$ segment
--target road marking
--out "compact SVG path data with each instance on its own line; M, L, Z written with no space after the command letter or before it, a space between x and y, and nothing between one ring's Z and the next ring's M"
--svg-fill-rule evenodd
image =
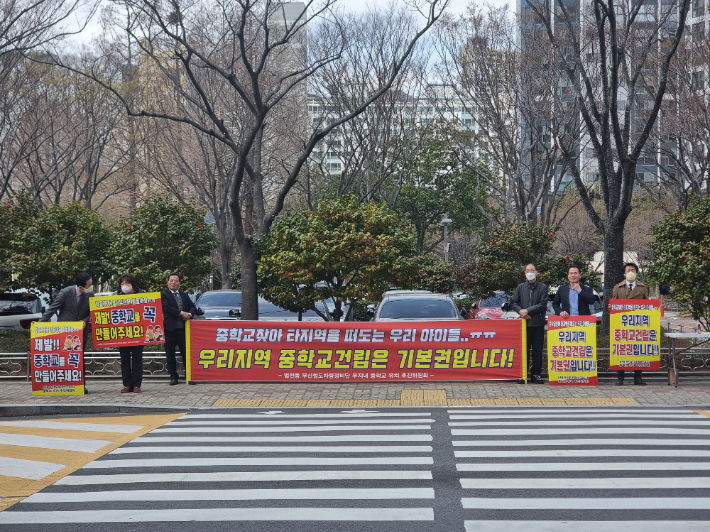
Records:
M260 408L307 407L383 407L418 406L422 407L437 406L460 407L490 407L494 406L513 407L547 406L555 407L592 406L598 405L611 406L640 406L635 399L627 397L553 398L540 398L522 397L491 399L446 399L444 390L438 390L445 395L423 395L421 390L402 390L401 399L394 400L374 399L327 399L321 400L303 399L218 399L211 405L214 407L256 407ZM420 392L420 395L408 395L403 392ZM426 392L436 392L437 390L429 390Z
M111 443L111 441L103 440L74 439L20 434L14 434L0 433L0 445L8 445L21 446L59 450L64 450L80 452L92 453Z
M138 436L183 415L183 413L163 415L145 415L118 417L96 417L40 420L6 421L0 424L0 445L0 495L2 502L0 509L9 507L17 501L42 489Z
M192 433L196 432L201 433L251 433L274 432L304 432L347 431L374 431L397 430L431 430L431 425L403 425L399 426L393 425L381 426L375 425L345 426L332 425L328 426L294 426L272 427L190 427L186 428L180 427L162 428L154 430L153 433Z
M537 429L533 428L519 429L451 429L452 436L502 436L549 435L594 434L612 434L616 435L625 434L631 434L637 436L641 434L703 435L704 436L710 436L710 424L708 424L708 429L693 429L653 427L641 428L591 428L569 429L560 428L546 429Z
M5 457L0 456L0 470L3 476L14 477L31 480L40 480L55 472L65 468L63 464Z
M708 427L710 430L710 422L706 421L698 416L696 416L697 420L678 421L672 420L656 420L652 419L646 420L635 419L585 420L558 420L514 421L492 422L487 421L477 422L466 421L458 422L449 422L448 425L452 427L476 426L480 425L497 426L539 426L541 423L547 426L586 426L603 425L607 426L624 425L649 425L654 427L658 426L679 425L687 426L692 425L699 425Z
M428 434L365 435L353 434L351 435L327 436L323 435L307 436L242 436L222 436L141 436L132 441L136 443L152 442L173 443L218 443L222 442L239 443L313 443L336 442L383 442L387 441L398 442L433 442L433 437Z
M64 493L37 493L23 500L20 504L43 503L123 502L134 501L242 501L271 500L349 500L434 499L434 488L367 488L363 489L353 488L349 489L345 488L315 489L305 489L248 489L238 490L234 489L216 490L141 490Z
M355 419L349 419L325 420L319 419L303 420L299 419L289 420L272 420L270 417L269 420L252 421L248 420L242 421L178 421L167 424L166 427L200 426L201 427L224 426L272 426L291 425L295 426L300 425L331 425L335 423L340 425L359 424L384 424L425 423L429 424L434 423L434 419L369 419L365 420ZM708 422L701 421L703 424Z
M82 485L102 485L144 483L193 482L247 482L262 481L266 482L283 481L343 480L432 480L432 471L346 471L270 471L246 472L181 473L133 474L98 475L71 475L59 480L55 485L77 486Z
M432 446L287 446L273 447L257 446L253 447L227 446L199 446L199 453L404 453L411 452L415 453L432 452ZM185 446L131 446L129 447L122 447L111 452L109 455L147 453L190 453L195 451L195 447Z
M564 489L703 489L710 488L710 477L684 477L680 478L582 478L578 479L558 478L490 479L474 479L468 478L459 480L463 489L468 489L551 489L555 490Z
M484 415L450 415L450 419L456 420L514 419L567 418L579 419L579 412L571 412L567 414L552 414L541 412L538 414L532 414L524 413L520 414ZM637 413L605 413L597 414L585 413L585 419L601 418L605 419L614 418L620 418L631 419L644 418L661 419L665 418L680 419L699 419L698 413L668 413L658 414L635 412Z
M453 447L464 447L468 446L485 447L515 447L519 446L524 447L547 446L595 446L610 445L623 447L626 446L710 446L710 440L705 438L689 439L645 439L635 438L613 439L597 439L581 438L579 439L553 439L531 440L456 440L452 441Z
M626 532L666 532L674 530L686 532L708 532L708 521L648 521L644 520L636 521L538 521L528 519L523 521L508 520L492 521L478 521L468 520L464 522L466 532L507 532L521 528L529 532L568 532L573 529L585 532L607 532L615 530L622 530Z
M581 413L588 414L616 414L628 416L656 414L667 414L676 412L685 414L694 411L686 408L682 409L665 408L663 409L650 409L622 408L608 409L569 407L571 408L553 409L549 408L541 409L527 409L519 408L511 409L510 411L518 412L522 415L548 416L557 413L562 414L577 415ZM519 417L519 414L513 414L506 412L501 412L501 409L477 409L473 410L457 409L448 409L447 413L452 414L451 419L456 415L480 415L489 414L497 417L498 413L503 417Z
M624 498L620 497L600 498L571 498L557 497L555 498L461 498L464 509L485 509L502 510L506 509L523 510L578 510L583 509L618 510L653 510L666 509L689 510L710 510L710 498L704 497L636 497ZM706 521L706 530L709 525ZM675 530L682 530L677 528L671 528Z
M583 458L602 457L668 457L671 452L673 457L683 457L688 458L699 457L710 457L710 451L702 450L658 450L654 449L650 450L646 449L637 450L633 449L601 449L579 450L568 450L527 450L505 451L455 451L455 458L520 458L527 457L531 458L552 457L570 458L575 457Z
M274 508L210 508L188 509L144 510L133 509L129 511L123 510L49 511L44 512L38 511L0 512L0 524L48 524L93 523L182 522L253 521L430 521L434 520L433 508L324 508L302 507L288 508L276 507Z
M295 457L291 458L188 458L166 459L148 459L100 460L85 465L83 469L107 469L133 467L180 467L229 466L246 466L269 465L278 466L287 465L362 465L366 464L393 465L431 465L434 460L430 457L388 457L334 458L306 457Z
M102 432L131 434L144 428L140 425L125 425L82 422L51 421L39 420L25 420L23 421L4 421L0 422L0 426L17 427L25 427L47 429L56 429L78 431Z
M355 413L343 412L345 413L321 414L295 414L279 413L269 414L268 419L279 418L295 419L296 418L313 418L317 419L330 418L362 418L385 417L412 417L431 416L431 413L415 412L406 413L396 412L359 412ZM266 412L259 414L190 414L184 417L184 419L248 419L253 418L264 419Z
M503 464L495 463L483 463L479 464L471 463L455 465L458 471L472 471L527 472L582 471L685 471L710 470L710 463L696 462L611 462L581 463L577 462L565 463L544 463L507 463Z

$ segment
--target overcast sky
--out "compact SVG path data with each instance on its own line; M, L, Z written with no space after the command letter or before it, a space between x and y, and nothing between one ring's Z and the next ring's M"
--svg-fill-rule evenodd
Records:
M98 23L98 12L87 27L85 31L71 39L76 42L81 44L88 43L93 36L100 33L100 27ZM360 10L364 9L368 4L377 6L378 5L384 6L392 0L368 0L364 2L349 0L340 0L338 4L347 9ZM448 8L448 13L464 13L469 3L476 0L450 0L450 4ZM503 0L484 0L476 3L482 4L489 3L495 6L501 6L507 3L512 9L516 9L514 0L509 1Z

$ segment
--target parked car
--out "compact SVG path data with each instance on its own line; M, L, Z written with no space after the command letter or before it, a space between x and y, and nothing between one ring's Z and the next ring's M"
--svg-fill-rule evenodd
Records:
M225 289L205 292L198 298L196 305L198 312L197 319L241 319L242 291ZM270 321L297 321L299 317L298 313L289 311L275 305L260 297L258 301L259 320ZM322 317L312 310L301 313L301 321L323 321ZM324 314L325 302L317 302L316 305ZM334 310L334 303L329 305L329 311ZM344 314L348 315L349 307L344 309Z
M468 319L519 319L519 314L509 309L509 303L510 297L503 291L497 290L492 297L485 298L481 298L471 309L468 314Z
M395 290L386 292L376 309L369 310L368 314L372 315L372 321L427 321L458 320L462 318L451 296L444 294L438 294L426 291Z
M31 327L31 323L40 319L45 308L42 303L41 299L35 295L26 292L22 293L12 292L14 293L0 293L0 331L17 330L29 330Z

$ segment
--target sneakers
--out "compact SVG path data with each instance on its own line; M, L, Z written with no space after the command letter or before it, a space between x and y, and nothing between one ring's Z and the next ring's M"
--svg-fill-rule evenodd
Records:
M622 378L618 378L616 384L614 385L619 386L623 386L624 384L624 379Z
M634 380L634 385L642 386L646 386L648 384L640 377L635 377Z
M130 393L134 391L133 387L129 386L125 386L121 389L120 393Z
M544 382L543 378L539 375L532 375L529 380L529 383L532 384L544 384Z

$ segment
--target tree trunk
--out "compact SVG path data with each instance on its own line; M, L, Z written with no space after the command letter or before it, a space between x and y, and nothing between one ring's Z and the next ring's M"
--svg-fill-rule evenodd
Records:
M256 251L253 245L252 239L249 238L239 243L241 259L241 281L242 297L241 320L258 320L258 289L256 271Z
M226 237L222 236L220 239L219 250L220 256L222 289L231 289L233 286L233 282L231 277L232 261L231 262L233 242L228 242Z
M625 216L623 221L615 223L610 222L607 226L604 236L604 302L606 303L611 300L614 285L623 279L624 229ZM609 330L609 309L608 304L604 304L604 311L601 332L606 334Z

